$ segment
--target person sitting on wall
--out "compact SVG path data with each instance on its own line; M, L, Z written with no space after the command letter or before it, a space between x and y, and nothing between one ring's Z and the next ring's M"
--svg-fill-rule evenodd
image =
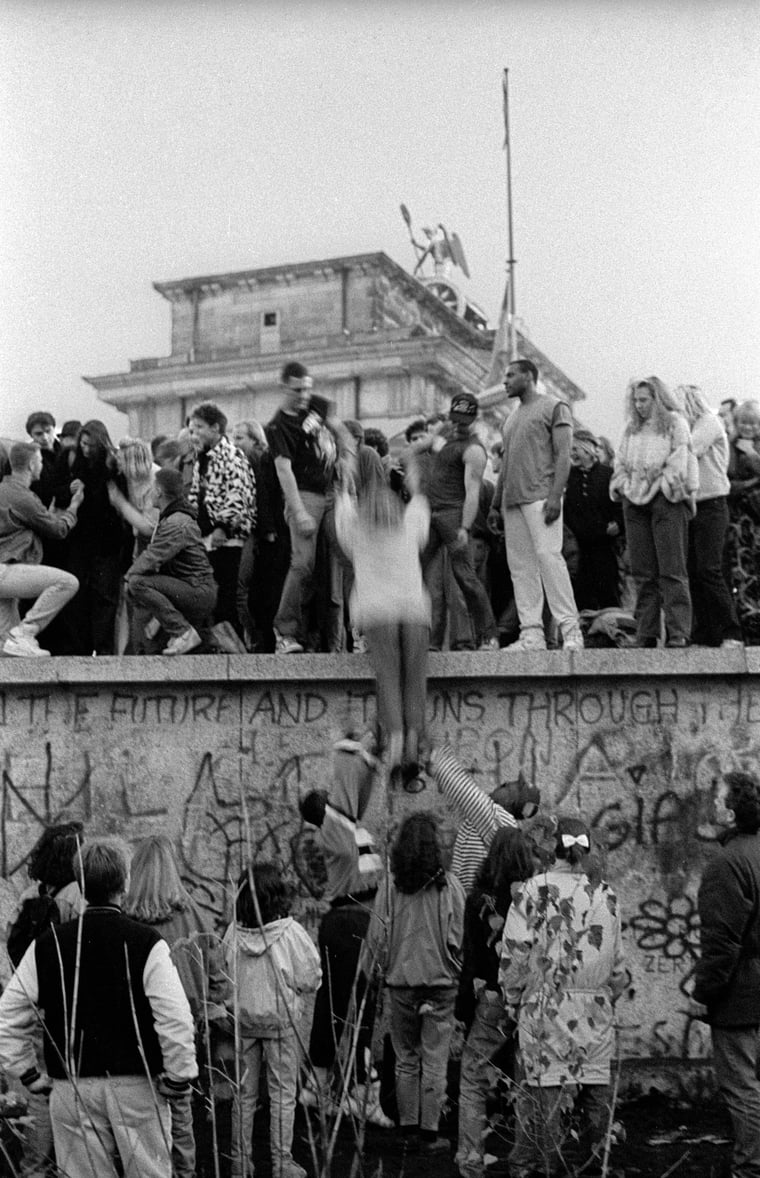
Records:
M64 539L76 524L78 510L84 495L82 485L76 483L69 507L61 512L45 507L39 497L30 490L30 484L40 478L42 467L41 448L35 443L15 443L10 450L11 474L0 483L0 638L3 655L21 657L48 656L50 652L40 647L36 637L76 594L79 588L79 580L68 572L41 563L44 538ZM19 615L18 600L36 599L22 622Z
M169 637L162 653L169 655L186 654L202 644L201 632L210 625L216 603L217 588L210 562L192 509L183 496L183 482L181 472L163 467L155 473L153 500L159 511L159 519L149 545L129 568L125 580L127 596L134 606L144 611ZM158 629L148 621L148 637L157 635Z

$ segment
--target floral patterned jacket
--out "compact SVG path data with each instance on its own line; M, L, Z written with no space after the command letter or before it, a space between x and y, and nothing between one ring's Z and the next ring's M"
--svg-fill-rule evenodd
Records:
M195 462L188 500L193 507L199 508L202 489L205 509L213 529L220 526L231 540L243 540L251 533L256 521L256 490L254 476L247 458L223 435L219 441L208 453L208 463L202 480L199 461Z

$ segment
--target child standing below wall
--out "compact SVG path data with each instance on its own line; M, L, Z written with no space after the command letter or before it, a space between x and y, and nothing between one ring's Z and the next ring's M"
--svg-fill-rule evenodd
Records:
M461 959L465 894L457 878L444 870L437 821L432 813L420 812L409 815L403 822L390 855L392 880L385 879L380 886L367 936L366 960L382 970L390 997L391 1037L396 1057L396 1091L401 1131L408 1144L416 1143L418 1132L423 1153L445 1152L449 1147L447 1139L438 1137L439 1121L446 1094L447 1067Z
M305 1178L307 1172L294 1161L291 1154L298 1074L297 1028L304 1011L303 995L317 991L321 978L319 955L306 930L289 915L290 902L289 890L282 877L282 869L274 863L262 862L246 868L239 879L235 907L235 919L224 934L223 947L234 994L232 1012L235 1019L236 1058L239 1066L232 1116L232 1178L252 1178L252 1137L254 1117L259 1097L261 1066L265 1062L270 1105L270 1142L273 1178Z

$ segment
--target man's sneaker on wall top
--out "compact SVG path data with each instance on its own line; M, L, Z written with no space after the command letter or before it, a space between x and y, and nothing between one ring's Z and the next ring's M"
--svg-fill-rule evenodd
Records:
M275 653L281 655L297 653L302 653L304 649L303 645L294 638L289 636L282 635L275 631L275 636L276 642L275 649Z
M523 633L518 640L512 643L507 649L510 651L542 651L547 649L546 642L543 631L533 630L528 630Z
M193 626L179 635L175 635L168 643L162 653L169 656L183 655L188 653L200 645L202 640L200 636Z
M579 627L576 627L563 636L563 649L567 651L579 651L585 648L583 636Z
M50 652L40 647L36 639L29 631L25 629L23 623L10 631L2 647L2 654L11 657L50 657Z
M492 637L484 640L480 645L478 649L483 652L488 651L498 652L500 649L499 641L497 637Z

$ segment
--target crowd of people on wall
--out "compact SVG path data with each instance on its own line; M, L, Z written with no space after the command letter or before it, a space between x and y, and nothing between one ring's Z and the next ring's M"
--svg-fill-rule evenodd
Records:
M632 983L623 952L621 903L606 879L606 850L582 815L542 810L540 793L520 778L486 794L445 743L433 752L427 770L459 825L453 858L446 852L439 820L432 811L412 805L391 828L384 855L363 823L381 770L368 735L350 734L334 744L330 789L305 792L298 803L316 879L323 878L323 914L315 942L291 912L294 894L282 862L253 856L232 885L218 927L184 886L173 842L160 832L128 845L90 834L76 821L47 828L28 858L29 883L6 935L12 967L0 999L0 1067L27 1090L22 1174L62 1173L78 1178L195 1178L202 1173L248 1178L254 1174L254 1123L266 1077L272 1178L307 1178L338 1119L387 1131L388 1147L442 1161L453 1153L460 1178L486 1178L494 1107L501 1109L500 1134L510 1138L510 1178L612 1174L610 1150L621 1135L612 1076L618 1001ZM732 1173L747 1178L760 1167L760 1081L757 1076L760 782L747 772L730 772L715 785L715 827L724 833L700 885L701 951L693 983L692 1014L711 1025L716 1078L730 1113L735 1137ZM458 1070L448 1068L455 1030L462 1043ZM313 1122L295 1132L298 1103ZM389 1085L381 1083L383 1060L393 1062ZM449 1101L457 1111L456 1122L442 1120Z
M59 431L50 412L34 412L26 422L28 437L0 455L0 651L9 656L136 654L358 652L382 645L389 625L404 624L404 641L434 650L581 650L585 645L728 646L760 643L760 573L756 530L760 525L760 402L724 400L716 413L695 385L670 390L654 375L633 381L626 396L626 425L618 451L575 419L569 404L540 388L539 372L531 360L516 360L508 367L503 385L511 408L500 427L483 419L477 398L466 390L453 395L448 412L411 421L391 446L381 431L337 418L301 363L289 361L281 371L282 405L269 423L246 420L231 425L215 403L197 404L177 436L112 441L102 421L67 421ZM393 554L392 611L371 560L391 532Z

